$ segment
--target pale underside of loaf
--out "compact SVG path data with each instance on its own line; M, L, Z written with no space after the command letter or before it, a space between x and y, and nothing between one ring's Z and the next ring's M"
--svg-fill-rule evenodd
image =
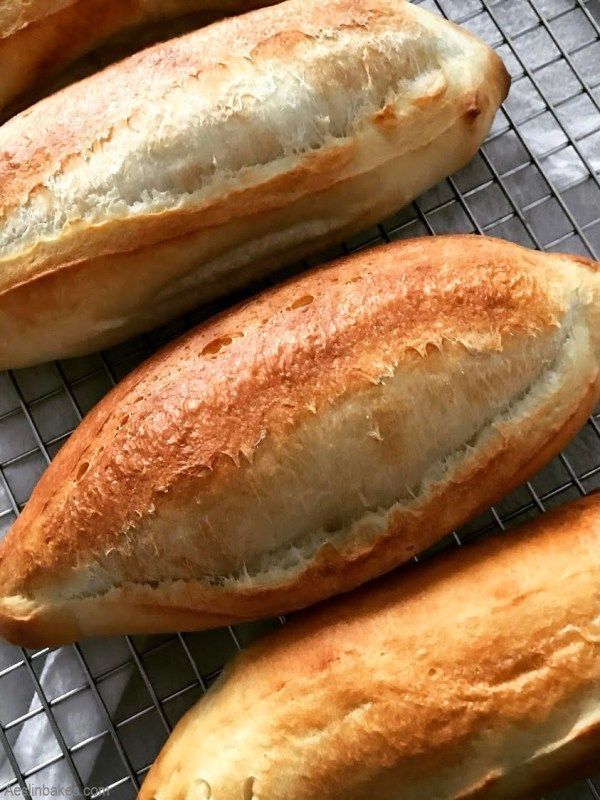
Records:
M450 237L399 244L360 255L292 282L205 325L134 373L94 411L59 455L0 551L0 571L6 636L66 637L119 630L158 630L206 625L282 612L348 589L408 559L529 476L569 440L592 409L599 394L599 280L593 264L568 257L537 254L498 240Z
M471 35L408 3L379 0L321 3L292 1L219 24L142 53L35 106L0 129L0 295L5 312L5 325L0 316L0 340L9 334L8 324L18 315L23 337L39 335L30 353L14 354L24 362L45 355L38 314L28 319L27 286L44 295L57 351L71 353L99 346L147 327L148 304L156 323L239 282L246 282L292 258L301 257L388 214L443 176L465 163L479 146L508 87L508 77L497 55ZM69 297L69 315L61 321L64 298ZM82 321L87 336L76 340ZM37 133L34 153L30 131Z
M498 541L486 543L375 584L292 623L243 653L226 671L211 691L179 724L142 786L139 800L174 800L181 798L300 800L514 800L534 797L596 766L600 736L600 495L572 505Z

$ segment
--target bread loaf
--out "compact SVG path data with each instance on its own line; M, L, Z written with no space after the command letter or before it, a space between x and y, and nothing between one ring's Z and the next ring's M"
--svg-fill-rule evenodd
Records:
M509 78L498 56L470 34L403 0L293 0L212 26L147 50L40 103L0 127L0 367L13 367L99 349L252 280L287 261L293 261L377 221L470 159L482 140L508 87Z
M47 84L50 78L79 56L93 49L114 34L130 27L169 19L197 11L219 12L223 14L240 12L264 4L264 0L1 0L0 5L0 109L8 105L24 92L41 84Z
M530 476L569 441L591 411L600 394L600 277L597 264L574 256L536 253L499 240L467 236L425 238L365 251L283 285L197 328L135 370L92 411L59 453L0 548L0 632L9 640L34 646L60 643L86 635L202 628L289 611L349 589L406 561Z
M296 620L238 657L202 701L181 720L144 782L138 800L193 798L217 800L341 800L530 800L560 784L597 770L600 751L600 497L596 495L543 517L525 529L461 551L404 574L395 576Z

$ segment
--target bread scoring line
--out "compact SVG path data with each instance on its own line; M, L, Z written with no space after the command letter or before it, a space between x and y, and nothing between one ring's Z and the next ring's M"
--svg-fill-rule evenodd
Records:
M372 521L385 536L386 519L396 511L417 511L428 487L434 487L443 482L451 482L451 474L453 470L464 467L464 461L473 459L481 446L481 439L506 422L509 414L515 415L515 410L526 404L539 388L558 372L567 359L568 346L574 343L578 332L588 333L581 316L576 313L584 307L576 300L565 315L554 358L543 366L537 376L522 393L513 399L501 413L495 415L486 423L461 447L451 452L431 465L422 477L418 491L411 497L411 492L386 509L370 510L360 517L334 532L327 532L327 538L323 541L323 531L313 531L295 543L261 555L260 561L276 561L277 556L288 556L291 562L284 566L269 566L249 569L246 563L236 572L225 575L199 575L177 578L162 578L149 581L129 581L116 582L100 591L87 592L55 593L54 597L66 601L105 596L127 586L143 586L156 590L162 587L180 583L198 583L213 587L261 585L265 586L283 579L293 577L303 570L324 546L341 545L355 527ZM76 568L86 571L95 568L93 562L87 566L83 564ZM363 544L370 544L378 532L374 532L370 539L365 539ZM338 547L338 552L343 555L344 547ZM431 475L436 475L436 479L432 482Z
M216 177L215 155L203 165L198 186L188 190L173 184L177 176L165 175L165 187L139 191L135 198L129 198L118 192L104 204L90 203L88 209L73 215L59 205L52 209L56 202L52 182L64 180L69 174L68 163L82 159L86 167L97 151L127 129L135 132L135 119L144 119L148 112L143 105L136 109L124 120L116 123L82 150L67 154L52 171L27 190L20 205L16 202L0 211L0 220L5 227L0 233L0 259L12 257L35 246L38 241L50 242L66 233L73 224L102 225L111 214L120 219L159 214L167 209L184 207L194 200L201 211L203 202L220 199L212 191L217 182L221 194L238 186L242 190L249 188L240 181L240 175L264 166L267 173L253 184L258 187L269 178L269 171L279 174L289 163L289 169L299 166L298 162L331 148L341 147L361 134L361 127L389 104L391 97L396 104L401 99L400 90L402 83L450 68L442 59L442 55L452 61L463 52L453 43L442 52L426 41L426 53L419 52L424 43L403 33L384 31L370 34L364 42L354 43L362 46L361 70L367 77L366 87L373 85L366 49L370 47L382 53L393 44L397 52L412 46L413 67L408 78L404 69L395 84L381 87L384 91L369 107L360 108L358 103L352 119L348 119L339 135L335 135L335 122L332 118L333 108L329 108L326 128L319 132L320 142L296 149L282 140L278 142L281 154L233 167ZM164 103L177 91L186 92L186 86L217 66L212 65L191 73L171 85L155 102ZM270 78L273 92L281 84L275 80L269 66L273 60L279 71L280 65L274 58L256 62L248 58L268 90ZM450 128L461 115L463 109L457 108L454 115L441 130L411 147L395 150L396 156L424 146ZM240 110L231 105L235 97L235 81L229 81L225 87L227 104L222 108L223 120L233 118ZM335 57L330 38L315 37L313 49L326 42L323 53L316 52L313 56L316 64L321 56ZM30 230L33 205L39 196L43 208L37 210L40 228ZM296 75L284 65L286 76L296 78L299 87L303 85L302 74ZM343 52L353 43L338 39L336 48ZM316 101L316 86L305 102ZM261 124L260 114L254 111L255 123ZM327 100L321 100L323 107L327 111ZM260 105L258 96L253 101ZM50 205L46 208L45 195ZM419 63L422 55L425 63Z

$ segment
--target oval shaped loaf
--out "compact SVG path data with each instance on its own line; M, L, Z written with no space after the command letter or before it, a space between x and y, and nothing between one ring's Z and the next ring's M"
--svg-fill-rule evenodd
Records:
M544 516L521 531L462 550L403 575L396 575L297 620L240 654L206 696L181 720L144 782L138 800L178 800L185 797L218 800L340 800L527 800L597 769L600 744L600 496L596 495Z
M225 21L145 51L36 105L0 128L0 367L15 366L99 349L256 278L284 262L300 258L384 217L469 159L480 144L508 87L508 76L498 56L470 34L403 0L290 0L279 5Z
M407 560L526 479L569 440L593 408L600 391L600 279L596 264L574 257L536 253L499 240L465 236L424 238L367 251L300 277L202 325L134 371L93 410L57 456L0 549L0 631L11 640L46 645L92 634L198 628L288 611L351 588Z
M266 4L261 0L3 0L0 4L0 109L8 105L22 93L48 83L49 79L81 55L96 48L111 36L133 26L167 20L195 12L213 12L217 14L235 13Z

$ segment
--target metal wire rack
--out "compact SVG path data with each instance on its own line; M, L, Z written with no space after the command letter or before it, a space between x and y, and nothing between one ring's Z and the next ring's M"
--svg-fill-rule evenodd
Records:
M570 251L600 257L600 1L594 0L426 0L422 4L475 31L499 51L513 76L512 92L483 148L470 165L424 195L410 207L345 244L339 251L349 251L398 238L455 231L485 232L542 249ZM105 791L114 800L133 798L149 767L175 722L211 684L229 658L254 637L285 621L281 619L202 633L89 641L55 650L30 651L0 644L0 799L26 793L46 797L52 788L66 787L72 795ZM7 531L26 501L40 475L80 419L112 385L162 343L218 309L216 305L101 354L0 375L0 537ZM436 550L459 545L466 539L501 529L600 486L600 412L598 408L576 440L541 473L490 511L439 545ZM553 796L565 800L600 800L600 775ZM297 265L277 275L278 279L299 269Z

